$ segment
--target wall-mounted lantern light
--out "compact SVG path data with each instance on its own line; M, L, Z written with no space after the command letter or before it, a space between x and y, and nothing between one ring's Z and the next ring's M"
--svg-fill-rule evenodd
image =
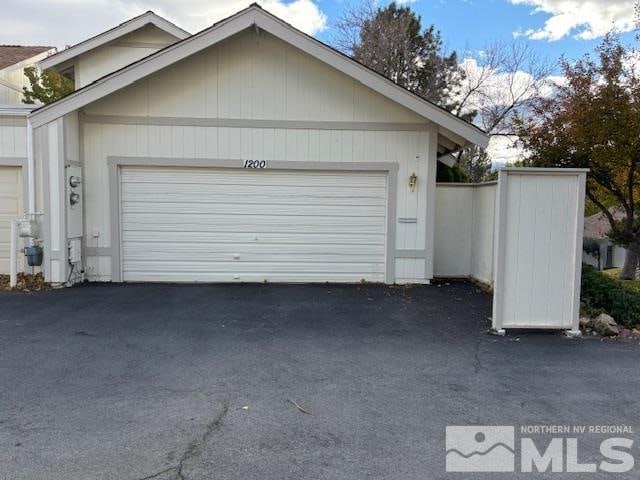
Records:
M412 193L415 189L417 184L417 177L415 173L414 173L410 176L409 181L409 188Z

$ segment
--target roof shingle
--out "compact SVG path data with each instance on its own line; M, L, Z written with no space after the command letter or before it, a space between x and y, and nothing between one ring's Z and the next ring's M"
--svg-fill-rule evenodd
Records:
M33 57L39 54L50 50L55 47L45 46L30 46L8 45L0 45L0 69L3 69L12 65L16 64Z

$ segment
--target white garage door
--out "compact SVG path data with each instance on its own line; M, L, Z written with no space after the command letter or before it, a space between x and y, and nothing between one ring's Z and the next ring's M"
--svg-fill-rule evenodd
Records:
M12 166L0 166L0 273L9 273L10 243L10 229L11 221L22 215L22 185L21 168ZM17 257L20 261L21 256Z
M384 281L385 261L387 196L387 174L377 172L348 172L149 167L122 167L120 172L121 184L121 244L123 281L225 282L230 281L263 282L325 282Z

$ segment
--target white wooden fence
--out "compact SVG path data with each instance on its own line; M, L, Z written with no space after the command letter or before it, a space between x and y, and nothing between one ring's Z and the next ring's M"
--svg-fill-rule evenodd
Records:
M435 275L442 277L470 277L494 286L493 326L496 331L513 328L565 329L578 332L579 305L586 170L570 169L546 169L508 168L500 171L498 183L478 184L438 184L436 199L436 224L434 262Z

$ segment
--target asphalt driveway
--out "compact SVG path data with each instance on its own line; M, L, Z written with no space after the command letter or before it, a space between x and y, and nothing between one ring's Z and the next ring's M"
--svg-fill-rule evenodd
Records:
M372 285L87 285L76 288L35 294L0 294L0 479L162 479L390 479L477 478L470 474L445 475L445 427L449 425L563 425L638 425L640 347L635 343L587 339L569 340L557 334L532 334L502 338L486 335L492 298L466 282L437 286L394 288ZM585 439L584 461L598 454L595 439Z

